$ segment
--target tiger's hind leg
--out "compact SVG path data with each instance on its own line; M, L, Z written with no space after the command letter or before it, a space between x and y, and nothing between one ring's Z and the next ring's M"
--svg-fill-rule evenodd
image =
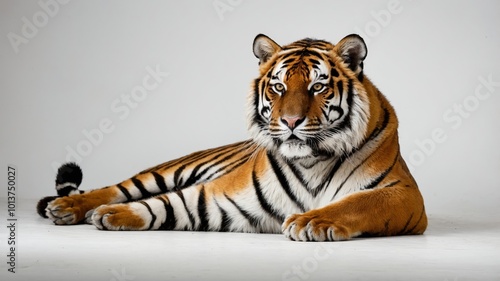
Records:
M100 230L154 230L162 228L167 218L173 218L173 213L169 214L167 210L169 205L168 200L163 196L157 196L157 197L145 200L148 202L143 201L139 201L127 203L104 205L97 208L93 213L91 219L92 223ZM161 215L156 214L160 211ZM163 206L155 206L159 204Z
M119 184L89 191L80 193L72 194L68 196L54 197L47 197L40 200L37 207L42 216L44 215L53 221L56 225L65 225L81 223L85 221L89 223L93 210L102 205L121 203L132 201L144 198L148 198L163 191L156 184L154 173L149 174L139 174ZM45 210L41 210L44 204L46 204Z
M255 149L252 142L246 141L197 152L174 160L169 161L141 172L133 177L115 185L78 194L57 198L51 202L51 197L42 215L46 215L56 224L62 225L79 223L90 217L97 207L104 205L124 203L153 197L159 194L164 194L175 190L178 191L205 181L213 180L246 163L250 155L247 151ZM123 211L131 206L140 207L134 203L130 205L117 205L113 207ZM111 216L117 218L119 216Z
M127 203L104 205L96 208L92 215L92 223L100 230L204 230L208 229L208 220L204 219L204 215L200 215L200 212L207 214L200 210L200 205L205 206L205 200L208 200L205 191L205 185L195 185L175 192L169 192L146 199Z
M386 236L412 234L422 234L428 225L422 198L417 188L401 186L393 186L391 187L361 191L348 196L323 208L313 210L300 214L295 214L286 218L282 226L282 230L286 237L298 241L332 241L345 240L362 235L375 236Z

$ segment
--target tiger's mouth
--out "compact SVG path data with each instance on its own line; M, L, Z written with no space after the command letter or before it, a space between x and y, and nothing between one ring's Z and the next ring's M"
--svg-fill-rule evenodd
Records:
M295 134L291 134L284 142L285 143L305 143L305 141L301 139L297 136Z
M300 139L300 138L293 134L279 145L279 150L282 155L288 158L302 158L312 156L313 152L311 147L307 144L305 140Z
M288 137L288 138L283 141L282 141L281 145L294 146L300 147L303 146L307 146L307 145L306 141L300 138L294 134L293 134Z

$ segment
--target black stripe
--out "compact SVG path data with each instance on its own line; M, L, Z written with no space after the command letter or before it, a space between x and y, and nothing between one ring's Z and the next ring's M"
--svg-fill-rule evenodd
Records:
M331 93L324 99L328 100L332 99L335 95L335 92L332 88Z
M228 215L226 211L216 202L215 202L221 214L221 224L219 228L219 231L222 232L226 232L230 231L229 225L230 226L232 222L232 220Z
M331 70L330 75L334 77L338 77L339 75L338 70L337 72L336 68L332 67ZM333 65L334 65L334 63L330 61L330 64Z
M269 153L267 155L273 171L277 178L281 186L290 199L297 205L302 212L305 212L305 208L304 206L297 198L292 192L289 184L287 179L283 173L276 159Z
M395 181L394 181L384 186L384 188L389 187L391 187L401 182L399 181L401 180L397 180Z
M323 184L323 188L325 188L330 185L331 181L332 181L335 174L338 171L342 164L348 156L344 157L339 157L330 171L328 175L325 179L325 181L321 184Z
M340 107L342 103L343 91L344 93L343 86L343 82L342 80L338 80L338 82L336 84L338 89L340 100L339 107Z
M374 180L369 184L365 187L360 189L361 190L370 189L374 188L377 184L381 182L390 171L395 164L397 160L399 157L399 155L397 155L394 161L391 166ZM367 158L365 158L362 162L352 169L350 173L349 174L339 186L336 191L331 200L333 200L341 189L342 189L344 185L347 181L354 173L359 167L366 163L366 161L374 154L370 154Z
M142 197L140 198L148 198L152 196L152 194L147 190L146 189L143 184L140 180L134 177L130 179L137 188L138 188L141 193Z
M318 60L310 58L309 57L309 61L314 64L317 65L319 65L320 64Z
M317 52L313 50L309 49L304 49L301 54L301 56L316 56L319 60L323 60L323 58L320 53ZM309 59L311 59L310 57Z
M130 193L129 193L127 189L120 184L117 185L117 186L120 191L125 195L127 199L126 202L131 201L132 201L132 197Z
M348 113L339 125L335 128L332 129L335 130L344 130L344 128L352 129L351 119L352 111L353 110L349 110ZM351 80L348 80L347 104L347 108L351 109L352 108L353 98L354 93L353 92L353 85ZM336 83L338 84L337 86L341 85L341 83ZM342 97L343 96L339 97L342 98Z
M168 189L165 183L165 179L161 175L156 172L151 172L155 179L155 181L160 190L164 193L168 191Z
M182 183L180 181L180 177L182 173L182 171L186 168L186 164L185 164L181 166L174 172L174 183L178 188L182 188L184 187Z
M149 172L164 170L183 164L188 165L193 163L211 154L236 146L238 146L245 142L236 143L211 149L208 149L192 153L183 157L172 160L153 167L142 171L140 174L151 173Z
M185 210L187 214L191 224L193 230L195 225L195 220L191 212L188 208L184 197L182 191L178 190L180 191L176 191L175 193L181 200L183 204ZM187 230L187 227L186 228Z
M346 177L342 183L338 186L336 191L331 199L332 200L334 199L347 181L354 173L357 169L361 166L370 158L371 154L366 158L362 161L362 162L352 169L348 176Z
M364 77L363 70L361 70L357 77L360 82L363 82ZM360 64L361 68L363 67L363 63Z
M207 215L208 217L206 206L206 202L205 189L203 185L199 193L198 204L198 215L200 220L200 224L199 225L198 230L203 231L207 231L208 229L208 222Z
M405 232L405 234L408 234L413 233L413 232L418 225L419 227L420 222L422 219L424 215L425 211L425 207L423 205L422 211L419 218L417 222L412 228Z
M254 110L253 117L253 122L251 123L260 124L264 121L261 116L261 115L257 113L259 106L260 99L259 90L260 90L259 83L259 79L255 79L254 82L254 102L253 106Z
M295 61L299 59L298 57L297 59L297 54L294 52L289 53L285 54L279 58L278 59L277 61L287 61L288 64ZM291 61L288 61L289 60Z
M328 114L326 110L328 108L323 108L322 106L321 111L324 117L327 121L329 121Z
M209 159L195 166L192 171L190 176L189 177L183 185L186 186L190 186L198 182L202 176L206 174L210 168L229 159L241 151L248 148L248 144L246 144L241 147L237 147L239 148L236 152L232 152L234 151L234 147L232 147L226 151L220 152L222 153L213 154L210 156L214 156ZM218 162L211 163L227 153L229 153L227 156L222 159L217 161ZM203 171L198 174L196 174L203 166L209 164L209 166L203 170Z
M177 161L176 165L182 164L183 169L184 169L188 166L193 164L205 158L222 152L229 151L233 150L236 147L243 145L248 142L243 141L243 142L234 143L234 144L227 145L212 149L208 149L200 152L194 153L185 157L181 158Z
M402 234L406 233L408 227L413 218L414 214L413 211L410 216L402 230L399 232Z
M375 128L367 139L367 142L371 140L376 138L382 131L384 131L387 126L389 122L390 114L387 108L384 107L383 109L382 122L380 125Z
M220 168L205 179L208 181L208 180L212 180L214 177L214 176L223 171L225 171L225 174L227 174L231 172L242 165L245 164L250 157L250 154L248 154L244 157L234 162L232 162ZM232 165L232 166L230 169L229 167Z
M226 199L233 204L233 205L240 213L253 227L258 228L259 226L259 220L257 217L253 216L247 211L245 210L234 201L234 200L227 196L227 194L224 194Z
M291 163L287 163L290 169L296 178L305 188L309 190L307 187L308 187L308 181L307 183L304 176L301 172L294 164L290 162Z
M277 210L274 209L264 196L261 189L261 186L254 171L252 174L252 178L255 191L261 206L269 215L277 220L281 223L284 221L285 217L283 214L279 214Z
M202 156L200 155L208 153L207 151L199 151L188 155L172 160L144 170L139 173L140 174L146 174L155 171L165 170L171 168L187 161L192 161L192 159L195 159Z
M243 144L245 142L240 142L238 143L229 145L203 151L189 155L186 159L185 157L181 158L178 162L184 162L174 173L174 180L175 188L181 189L185 187L190 186L182 183L180 178L182 174L186 167L204 158L221 152L227 150L231 150Z
M139 203L140 203L146 207L150 214L152 218L150 224L148 228L148 230L151 230L154 225L155 222L157 217L156 216L153 212L151 208L147 203L143 201L139 201Z
M339 105L337 106L341 107L342 106L343 94L344 93L342 80L339 80L337 83L337 85L339 93ZM348 106L350 106L349 103Z
M309 185L307 181L306 183L305 177L302 173L293 163L289 162L286 163L296 178L303 186L312 196L316 197L320 191L322 191L325 187L324 182L320 183L318 186L314 187L309 187Z
M366 190L375 188L387 175L392 169L396 163L399 158L399 153L395 158L393 162L390 166L389 168L388 168L376 178L369 184L365 187L361 189L363 190Z
M176 220L173 208L167 200L163 197L157 197L157 199L163 202L165 209L166 212L166 216L165 220L162 224L159 229L162 230L172 230L175 228L176 224Z
M216 155L206 161L199 164L192 170L191 174L184 184L186 186L190 186L198 182L211 168L232 158L243 151L248 148L248 144L243 146L235 151L233 150L227 152L223 152ZM208 164L208 166L200 172L198 172L201 168ZM226 153L230 153L221 159L218 159L226 154ZM215 162L213 161L218 160Z

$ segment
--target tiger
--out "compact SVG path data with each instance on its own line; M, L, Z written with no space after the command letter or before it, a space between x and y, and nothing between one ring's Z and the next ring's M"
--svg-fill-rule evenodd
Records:
M363 72L367 49L364 39L356 34L347 35L335 45L325 40L307 38L282 46L266 35L258 34L253 41L253 53L258 60L259 75L251 84L247 100L248 140L215 148L198 151L147 169L115 185L84 191L78 189L82 178L81 170L76 163L65 163L59 170L56 179L57 196L49 196L39 201L37 208L40 215L50 219L55 225L92 224L99 230L173 230L235 232L284 234L286 238L295 241L338 241L356 238L423 234L427 227L427 218L423 199L416 182L401 155L398 137L398 120L394 109L386 98Z

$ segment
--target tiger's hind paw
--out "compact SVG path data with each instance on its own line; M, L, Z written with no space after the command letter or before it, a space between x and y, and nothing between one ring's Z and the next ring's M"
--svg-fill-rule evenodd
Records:
M147 230L149 227L149 221L143 218L146 217L150 217L144 212L148 212L142 204L134 202L135 203L123 204L103 205L95 209L91 217L92 218L92 222L99 230Z
M50 219L57 225L67 225L76 224L82 221L85 217L86 210L82 209L80 204L78 200L74 197L70 196L71 197L61 197L49 202L45 210L46 216Z

